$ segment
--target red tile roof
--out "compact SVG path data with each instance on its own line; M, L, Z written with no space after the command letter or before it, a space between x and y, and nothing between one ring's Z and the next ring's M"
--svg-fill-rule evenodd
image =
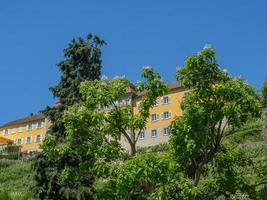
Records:
M176 82L174 83L170 83L167 85L170 90L172 90L184 87L181 83L177 82L179 83ZM138 96L142 96L146 93L142 92L137 92L136 95Z
M27 117L26 117L12 121L9 122L1 126L2 127L12 126L26 123L39 120L45 119L44 115L41 114L33 115L32 114L30 115Z

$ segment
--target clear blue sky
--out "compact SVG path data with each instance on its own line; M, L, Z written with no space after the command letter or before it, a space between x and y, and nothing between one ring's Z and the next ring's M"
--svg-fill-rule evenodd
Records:
M40 0L0 0L0 88L1 93L0 108L0 124L25 116L32 112L36 113L47 105L51 105L54 100L47 88L56 84L60 75L56 65L63 57L62 51L73 37L84 36L90 32L100 36L107 41L108 45L103 48L103 73L110 78L117 75L124 75L134 82L140 79L140 67L148 65L155 67L167 81L174 81L174 73L176 68L183 65L184 60L187 55L194 54L200 50L205 43L210 43L216 49L219 63L234 75L242 75L250 84L260 88L264 78L267 74L267 1L233 0L216 1L212 0L131 0Z

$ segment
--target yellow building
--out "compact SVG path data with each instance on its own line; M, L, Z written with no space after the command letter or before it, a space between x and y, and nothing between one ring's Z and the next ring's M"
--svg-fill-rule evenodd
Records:
M137 142L137 147L146 147L159 144L168 142L169 134L169 126L174 118L182 115L181 107L181 103L183 96L187 95L188 91L181 84L175 83L168 84L169 90L168 94L157 99L157 105L150 109L150 117L147 121L147 125L146 129L140 135ZM141 102L142 96L145 94L140 93L136 93L133 97L133 115L137 114L139 111L139 106ZM129 149L129 145L127 142L126 138L122 138L121 143L124 148Z
M1 126L0 129L2 136L3 137L12 141L13 141L14 144L21 145L21 151L23 152L27 152L40 151L40 146L42 142L46 135L46 134L49 124L48 122L43 115L34 115L32 114L27 117L13 121L7 123Z
M168 128L172 120L177 116L181 116L182 112L180 106L183 96L189 92L181 85L176 83L168 84L169 90L168 94L157 99L157 105L150 109L150 117L147 122L147 128L140 135L137 142L137 147L145 147L163 143L167 143L169 135L169 130ZM45 138L47 130L49 126L49 122L44 116L40 115L30 115L30 116L10 122L0 127L1 132L3 137L13 141L14 144L21 145L22 152L39 151L43 140ZM118 101L118 104L122 106L126 104L133 106L133 115L137 114L139 111L140 104L143 94L135 92L135 86L131 85L128 95L127 95ZM123 148L130 149L126 138L122 137L121 142ZM108 110L112 108L107 107Z

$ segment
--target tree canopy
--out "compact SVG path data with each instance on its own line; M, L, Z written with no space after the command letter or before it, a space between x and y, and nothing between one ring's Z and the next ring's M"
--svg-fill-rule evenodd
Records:
M68 108L70 106L81 100L81 95L79 91L79 87L82 82L86 80L95 80L100 79L102 63L101 58L101 47L106 44L105 41L98 37L91 34L88 34L86 38L82 38L74 39L71 41L66 49L64 49L64 55L65 59L57 64L61 72L60 80L58 84L54 87L50 87L50 90L56 99L56 103L53 107L48 107L42 111L45 115L45 116L49 118L52 123L52 125L50 129L50 133L61 135L64 135L64 126L61 119L64 113Z
M187 200L216 199L229 200L240 199L244 200L253 199L260 199L265 196L264 188L266 184L266 154L254 150L248 151L244 144L244 140L252 137L255 141L266 142L260 134L266 122L260 119L262 104L253 87L249 86L245 80L239 77L233 77L222 69L216 61L215 51L210 48L205 48L196 55L187 57L184 66L176 71L177 81L181 82L183 86L189 90L189 94L183 97L181 105L182 115L175 118L170 127L170 135L169 144L161 145L149 152L144 150L137 152L137 143L140 133L146 128L151 108L156 105L156 99L168 92L167 86L159 74L151 67L142 68L142 81L134 86L126 77L116 77L110 80L103 78L80 79L73 87L76 92L70 95L65 102L63 93L57 93L57 86L54 90L64 104L60 105L62 109L55 121L63 126L61 135L62 141L58 141L58 134L52 134L45 139L43 147L43 153L38 156L35 164L36 192L41 199L152 199L176 199ZM133 105L137 94L140 100L139 112L133 113ZM125 138L129 146L130 152L126 151L121 144L121 138ZM260 160L253 160L256 154L261 155ZM73 75L67 73L64 79Z

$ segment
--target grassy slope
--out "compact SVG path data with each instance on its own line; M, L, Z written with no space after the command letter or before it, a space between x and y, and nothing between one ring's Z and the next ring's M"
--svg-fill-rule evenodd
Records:
M1 161L0 159L0 196L1 200L8 199L29 199L30 197L29 192L33 183L31 176L31 161L19 162L6 160L2 159Z

